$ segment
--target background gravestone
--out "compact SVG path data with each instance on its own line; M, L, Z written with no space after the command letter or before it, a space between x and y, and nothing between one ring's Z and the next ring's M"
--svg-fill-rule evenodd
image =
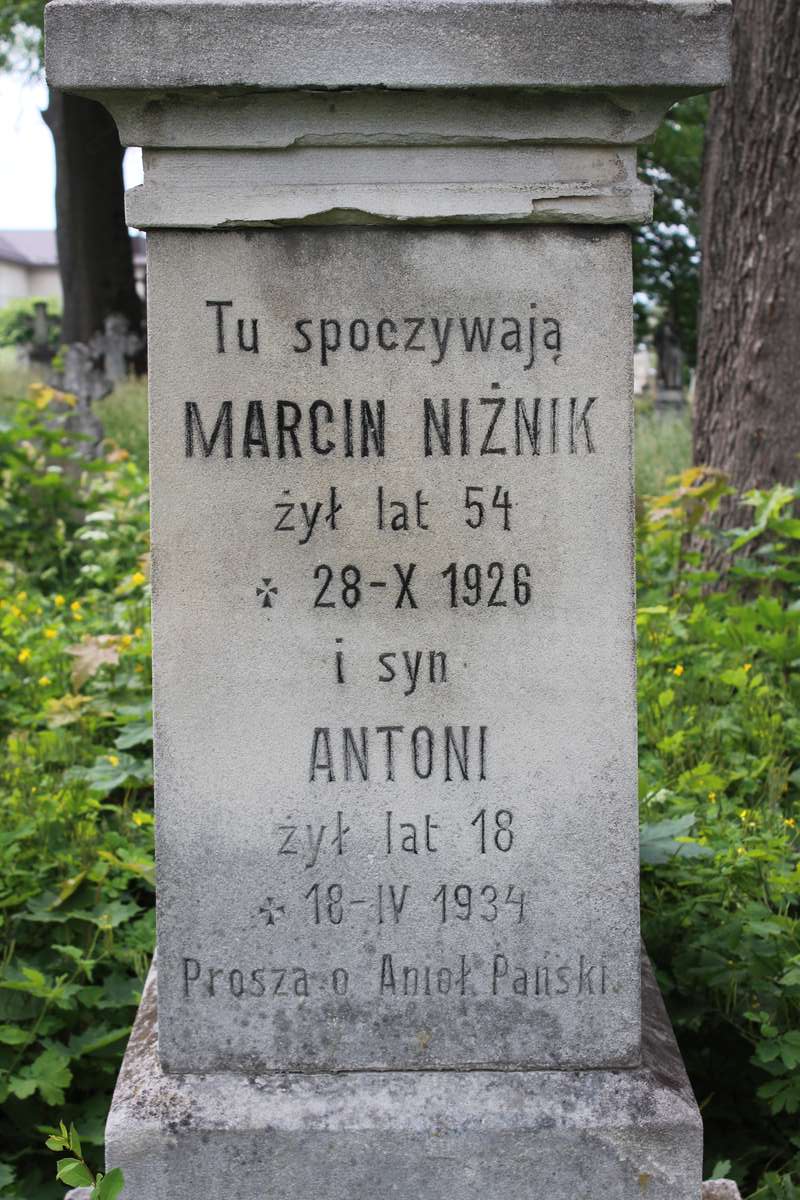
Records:
M636 179L635 149L674 98L723 81L728 4L661 0L319 5L57 0L47 8L50 82L102 99L116 116L124 143L144 145L145 184L129 196L128 220L148 231L159 955L123 1067L108 1127L108 1163L125 1168L130 1197L241 1195L369 1196L389 1185L405 1195L697 1199L702 1142L698 1114L651 974L640 989L632 524L631 224L649 215L650 191Z

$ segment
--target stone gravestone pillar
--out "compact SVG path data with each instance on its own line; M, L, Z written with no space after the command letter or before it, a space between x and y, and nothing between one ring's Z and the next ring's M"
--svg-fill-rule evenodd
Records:
M725 80L728 4L719 0L572 0L307 3L303 0L54 0L46 11L49 82L105 102L126 143L144 146L145 184L128 195L129 222L148 231L158 853L158 984L150 977L108 1122L108 1163L124 1168L130 1200L279 1197L554 1200L697 1200L701 1166L700 1118L649 969L640 988L632 526L631 226L649 217L650 193L636 178L636 149L674 99Z

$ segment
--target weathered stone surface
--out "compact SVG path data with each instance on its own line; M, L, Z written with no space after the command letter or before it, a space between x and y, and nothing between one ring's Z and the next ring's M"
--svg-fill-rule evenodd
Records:
M321 1075L285 1074L245 1077L232 1074L169 1076L162 1072L156 1051L156 984L154 974L148 984L117 1087L107 1130L107 1165L122 1167L127 1181L125 1200L156 1197L183 1200L227 1196L234 1185L238 1200L313 1196L321 1200L368 1200L386 1194L429 1200L484 1200L487 1195L523 1200L699 1200L702 1142L700 1119L658 991L648 969L645 974L643 1060L634 1070L577 1072L376 1072Z
M638 870L631 496L631 360L629 235L594 229L472 233L410 231L155 233L150 242L151 411L156 768L158 826L161 1055L172 1071L630 1065L639 1055ZM523 332L520 350L499 341L515 321ZM237 321L251 346L255 319L259 353L239 349ZM479 319L485 342L469 341Z
M741 1200L741 1195L738 1186L734 1181L725 1179L720 1179L704 1182L702 1186L702 1200Z
M660 117L677 97L724 81L729 0L532 0L523 4L492 0L437 0L243 3L160 0L56 0L46 7L48 75L52 83L94 97L112 110L124 143L144 147L145 182L128 195L127 220L141 228L316 225L499 223L642 223L651 215L651 190L637 179L631 145L652 135Z
M509 87L566 88L673 87L700 90L722 84L727 76L728 0L535 0L523 4L500 0L348 0L318 4L302 0L277 0L263 4L222 0L53 0L46 9L47 71L52 84L65 89L180 88L190 87L323 88L378 85L390 88Z
M298 147L282 153L230 150L221 156L216 149L154 149L147 153L145 183L128 194L127 219L138 228L226 228L233 223L271 227L300 222L327 225L481 223L640 223L651 216L651 189L637 180L635 151L629 147L523 145L502 147L435 144L418 146Z
M623 89L601 93L537 91L522 89L433 89L425 91L350 88L335 91L244 92L226 96L222 105L217 94L187 90L157 97L147 92L112 90L94 94L113 111L123 144L162 148L239 148L280 150L314 146L338 147L351 150L356 147L441 145L446 146L583 145L631 145L651 137L669 104L671 95L663 89Z

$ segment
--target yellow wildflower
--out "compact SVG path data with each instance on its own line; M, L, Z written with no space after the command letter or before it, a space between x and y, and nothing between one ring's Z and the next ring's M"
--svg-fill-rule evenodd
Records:
M136 627L134 630L134 636L138 638L139 637L141 637L143 633L143 629L140 627Z
M795 828L797 824L796 818L784 818L784 823L787 827L791 828Z
M22 617L22 612L17 605L12 605L10 609L11 615L16 618Z
M70 610L74 613L80 612L81 608L81 604L79 600L74 600L70 605Z
M29 660L31 656L31 651L27 648L23 648L19 653L17 657L19 663L23 664Z
M132 635L128 634L123 634L120 639L121 644L125 647L129 647L132 643L133 639Z
M57 594L54 598L54 603L57 608L63 607L65 603L65 598L62 594Z
M747 852L745 848L741 846L737 848L737 855L742 856L746 856Z
M746 821L750 815L750 810L744 809L739 812L739 817L742 822Z
M54 389L46 387L41 387L35 397L35 405L38 410L42 410L47 407L50 402L54 399L55 395Z
M40 686L45 687L49 685L51 681L47 675L44 675L39 678L38 682Z
M136 586L142 585L146 583L146 576L140 571L136 571L131 577L131 583Z
M684 673L684 666L681 664L677 664L672 673L677 677L681 677Z
M111 754L106 756L109 763L114 767L118 766L120 761L117 755Z
M708 793L708 801L713 804L717 801L717 794L714 790Z
M21 603L25 601L28 597L27 591L21 591L17 593L16 599Z
M44 637L49 640L51 640L57 637L58 632L54 627L49 627L44 629Z
M749 672L752 668L752 664L748 662L747 662L743 665L743 669L745 672Z

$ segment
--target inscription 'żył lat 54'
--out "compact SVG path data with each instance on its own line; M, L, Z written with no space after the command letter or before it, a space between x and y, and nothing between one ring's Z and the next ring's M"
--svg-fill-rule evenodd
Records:
M159 331L152 348L154 570L159 604L155 632L159 786L170 799L160 814L162 1055L169 1066L325 1069L626 1064L638 1057L639 984L635 839L618 835L635 817L630 540L629 276L619 231L485 231L480 240L454 231L301 231L202 234L156 232L149 292ZM190 829L198 822L215 852L198 873ZM176 279L195 304L175 303Z

